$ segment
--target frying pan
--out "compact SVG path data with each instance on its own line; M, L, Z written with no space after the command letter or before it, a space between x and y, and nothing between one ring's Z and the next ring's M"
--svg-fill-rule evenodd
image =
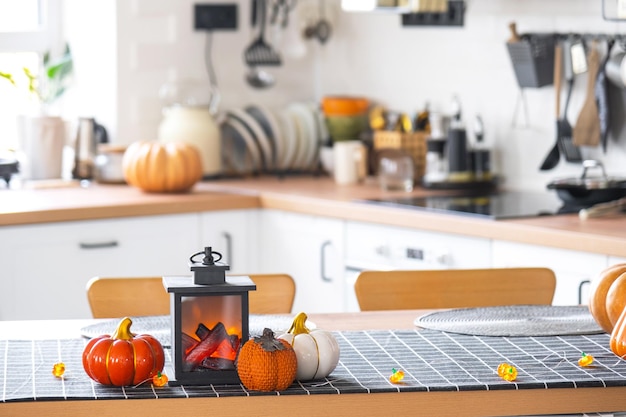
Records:
M554 180L547 185L547 188L556 190L558 196L566 203L587 207L596 204L616 200L626 196L626 178L622 178L608 177L603 166L599 161L591 160L585 160L583 163L583 172L580 178L567 178ZM601 176L593 176L589 175L589 171L594 168L601 169Z

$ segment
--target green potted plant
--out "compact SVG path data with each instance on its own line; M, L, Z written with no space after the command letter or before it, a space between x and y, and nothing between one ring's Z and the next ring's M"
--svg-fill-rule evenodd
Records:
M53 179L62 177L62 161L66 135L65 123L61 117L50 115L51 106L64 94L70 84L73 71L73 61L70 48L66 44L64 53L54 60L49 52L44 54L40 74L36 75L30 68L23 67L23 83L18 82L20 75L0 71L0 79L5 79L17 88L23 88L25 92L37 106L37 114L28 116L22 115L18 116L18 151L20 162L20 172L23 179Z
M26 89L28 94L42 106L42 111L46 112L49 106L63 95L71 82L71 77L73 73L73 61L70 46L66 44L64 52L60 57L53 59L48 51L43 55L41 76L37 77L31 69L24 67L23 72L27 82ZM0 78L4 78L18 88L20 87L16 81L16 75L0 71Z

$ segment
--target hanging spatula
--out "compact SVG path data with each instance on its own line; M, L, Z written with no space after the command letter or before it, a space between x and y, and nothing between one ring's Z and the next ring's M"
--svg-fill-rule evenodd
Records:
M265 41L266 11L266 0L257 0L257 12L260 25L260 30L259 35L245 51L244 54L245 60L248 66L254 67L259 66L276 66L281 65L282 62L280 54L274 50L272 46Z
M601 136L600 120L594 87L596 83L596 79L600 64L599 53L595 44L591 48L588 59L589 69L587 87L587 95L573 130L573 143L578 146L596 146L600 144Z
M567 114L574 83L575 75L585 72L587 68L582 42L569 39L564 42L564 57L563 61L566 83L567 81L567 89L565 105L559 123L559 143L560 151L564 156L567 162L582 162L582 157L579 149L574 143L572 137L573 136L572 127L568 120ZM581 51L583 55L581 60L580 55Z

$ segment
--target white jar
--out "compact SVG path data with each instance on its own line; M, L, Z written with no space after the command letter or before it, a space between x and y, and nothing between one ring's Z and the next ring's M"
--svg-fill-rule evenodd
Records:
M208 177L215 176L221 173L221 135L219 127L210 112L208 106L201 107L174 106L165 109L163 113L164 117L158 129L158 140L163 143L179 141L194 145L198 148L201 156L203 167L203 176Z
M125 179L123 169L123 156L127 146L120 146L104 144L100 144L98 147L98 154L95 159L95 177L98 182L103 183L125 183Z

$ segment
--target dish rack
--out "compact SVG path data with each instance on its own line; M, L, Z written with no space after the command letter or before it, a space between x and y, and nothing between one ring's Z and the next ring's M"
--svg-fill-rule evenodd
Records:
M373 143L374 150L378 151L386 149L392 149L403 150L413 159L414 165L414 180L419 183L424 175L426 166L426 154L427 150L426 141L428 134L425 132L408 132L408 133L393 131L375 131Z

